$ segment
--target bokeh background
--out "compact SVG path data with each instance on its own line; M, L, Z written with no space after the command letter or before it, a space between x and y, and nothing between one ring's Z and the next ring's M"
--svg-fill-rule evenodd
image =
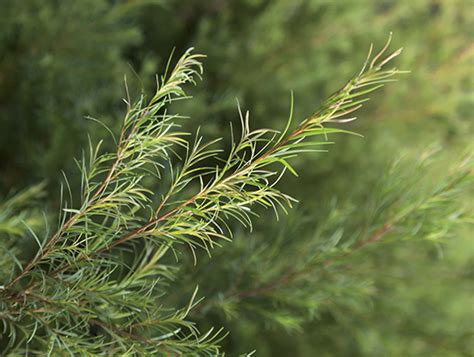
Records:
M234 276L226 264L237 264L254 246L248 246L248 240L268 242L258 249L272 250L267 237L277 237L282 232L293 237L312 236L337 211L346 231L363 224L365 211L381 180L387 180L392 163L402 157L409 166L428 151L437 151L429 179L435 182L451 163L472 152L474 97L474 2L470 0L428 0L394 1L372 0L199 0L195 1L87 0L0 0L0 194L5 195L42 181L47 181L45 211L56 207L62 170L68 173L72 186L77 185L72 157L79 157L89 138L112 144L105 129L84 117L91 115L117 130L123 113L124 75L133 93L153 90L155 73L162 73L172 51L178 55L191 46L206 55L204 76L196 88L188 88L194 99L176 104L174 109L190 117L185 126L192 131L199 126L206 137L229 136L229 122L238 122L236 97L242 108L250 110L254 127L282 128L288 116L291 90L295 97L295 118L302 119L317 109L317 105L361 68L371 42L380 48L393 31L393 48L405 47L396 65L411 72L377 93L349 128L365 137L341 136L328 153L298 157L295 165L301 176L283 181L284 189L301 201L295 211L278 223L264 215L257 221L254 233L242 232L242 239L218 252L214 259L196 268L184 267L180 292L194 289L191 283L200 283L202 293L217 302L224 281L233 281ZM474 250L472 225L462 224L446 239L409 239L417 233L400 234L397 240L360 252L343 274L339 273L341 292L335 292L308 318L284 312L234 310L221 305L223 312L199 309L194 317L203 324L222 325L232 333L225 341L225 350L234 355L257 349L257 355L280 356L471 356L474 350L474 313L473 286ZM297 249L288 248L269 253L267 265L278 266L280 261L298 259ZM467 190L459 205L472 212L472 190ZM268 269L255 263L254 269ZM406 171L407 181L413 175Z

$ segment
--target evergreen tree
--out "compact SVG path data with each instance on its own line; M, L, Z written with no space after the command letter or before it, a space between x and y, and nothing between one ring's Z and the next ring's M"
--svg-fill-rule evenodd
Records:
M186 354L247 353L255 349L257 355L468 356L472 350L472 221L472 79L471 13L465 0L400 2L370 0L335 2L312 0L168 1L3 1L1 14L0 101L1 185L4 192L49 178L50 185L37 185L6 197L0 207L0 349L10 355ZM377 42L393 29L405 48L400 65L413 71L396 85L390 85L357 112L364 119L333 125L322 99L355 70L358 58L363 59L368 37ZM247 113L236 115L236 99L252 113L252 127L286 128L282 133L298 130L297 117L326 121L309 143L288 141L295 155L258 158L283 141L274 130L254 131L247 127ZM182 53L191 45L209 56L205 59L187 53L160 82L154 97L135 100L135 75L128 75L127 114L121 122L120 82L131 66L139 75L147 92L152 92L150 71L163 71L171 47ZM198 88L185 88L194 98L186 101L181 86L199 76L201 59L207 69ZM71 159L87 141L86 128L91 136L90 147L77 162L81 174L73 174ZM56 178L59 167L69 172L61 193L61 204L56 203ZM368 137L339 136L340 126ZM79 119L90 114L106 125ZM294 123L286 127L288 106ZM156 215L160 221L140 231ZM207 138L224 137L207 147ZM319 101L323 109L308 116ZM59 216L46 208L60 206ZM274 172L283 174L274 186ZM237 174L248 166L250 175ZM350 95L350 86L338 94ZM193 116L190 121L175 113Z

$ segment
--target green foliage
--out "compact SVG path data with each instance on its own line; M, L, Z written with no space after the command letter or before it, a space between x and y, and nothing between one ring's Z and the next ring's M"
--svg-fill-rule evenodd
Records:
M389 42L379 53L368 57L360 73L326 101L319 110L291 130L291 118L282 133L268 129L250 130L249 114L241 115L242 125L240 139L235 138L227 158L219 165L206 166L203 161L217 158L220 150L213 148L214 140L205 144L198 134L193 142L186 139L188 134L180 130L177 121L181 116L168 113L164 106L185 96L182 85L193 81L202 70L198 55L184 54L173 69L159 81L155 95L147 102L143 95L134 105L126 98L127 110L114 153L101 153L100 143L89 151L78 164L81 174L81 201L75 209L68 181L58 230L42 240L34 236L40 246L35 256L2 285L2 322L7 349L36 353L66 350L72 353L216 353L221 332L199 335L197 329L186 318L194 304L195 290L189 303L182 309L163 306L160 302L177 267L165 261L168 255L177 257L184 253L178 246L184 243L196 258L195 249L199 247L207 251L233 235L228 221L234 219L251 228L255 206L273 207L276 213L279 207L291 206L291 198L274 186L286 170L296 174L288 160L304 152L319 151L319 146L328 143L324 139L343 130L324 127L326 123L351 121L347 116L360 108L367 94L379 88L399 72L395 69L383 70L383 66L398 55L400 51L385 55ZM159 204L153 205L154 195L143 182L148 175L160 179L165 168L171 171L169 188L162 196ZM171 157L178 154L180 147L186 150L180 169L173 168ZM292 323L282 315L279 322Z
M278 344L271 333L258 341L259 351L271 355L284 348L289 354L294 347L303 355L308 345L314 350L343 355L353 352L356 346L338 347L338 336L342 333L358 333L346 328L361 323L356 318L369 314L376 301L394 305L373 315L376 321L364 322L365 331L359 334L360 353L364 355L378 349L382 353L398 354L399 350L370 346L363 333L383 333L385 320L380 317L388 312L387 320L393 319L389 309L404 309L387 291L383 299L376 299L383 290L400 289L401 282L391 286L398 277L384 271L395 269L403 271L397 264L402 258L409 259L411 255L401 249L408 245L419 248L442 243L458 232L457 228L467 225L472 217L468 207L459 207L459 200L472 180L472 162L466 161L457 163L434 184L430 179L436 172L436 159L439 155L429 154L417 163L408 165L399 161L386 171L386 176L379 179L373 187L372 196L363 204L356 207L333 202L329 210L321 213L296 209L277 226L269 230L264 218L255 228L255 232L249 237L241 230L232 243L219 250L197 268L190 266L182 272L179 281L183 282L183 289L193 281L200 282L200 287L206 287L206 281L220 281L219 285L212 284L203 293L207 300L192 313L205 324L211 315L213 323L220 321L231 331L240 331L230 335L227 348L240 351L242 340L251 339L247 330L251 329L250 335L269 328L286 330L308 338L304 343L299 337L296 344L287 338L285 346ZM450 348L457 348L461 334L457 333L452 337L443 337ZM412 306L408 305L407 319L416 319ZM306 195L305 200L317 199L318 197ZM325 337L333 339L333 343L323 342ZM430 290L420 290L424 294L430 294ZM328 333L328 325L334 329ZM328 322L333 318L339 322ZM413 335L407 334L409 340Z
M472 349L472 214L472 59L471 30L474 20L465 0L400 2L371 0L334 2L316 0L162 1L3 1L0 16L0 190L8 194L0 207L0 350L9 355L101 355L240 354L256 349L257 355L353 356L470 356ZM339 124L337 116L351 92L361 93L360 81L374 76L371 69L325 102L320 100L357 70L369 41L380 43L391 30L405 49L399 66L412 70L399 84L388 86L357 112L364 119ZM173 72L166 62L172 46L178 54L193 46L207 55L206 59L186 53ZM122 78L132 67L144 82L136 86L136 75L127 75L126 116L119 98ZM166 66L168 73L160 77L154 97L137 96L137 86L153 92L152 72L161 73ZM240 107L251 110L253 127L287 128L280 131L250 129L248 111L236 113L236 96ZM194 98L189 101L181 86L201 75L203 80L197 89L185 88ZM57 201L58 167L69 172ZM15 195L11 191L49 177L49 185L34 186ZM340 124L367 137L340 136ZM82 157L76 163L81 174L74 174L71 156ZM81 156L79 149L86 145L89 131L89 147ZM199 61L203 60L207 72L202 74ZM80 120L86 114L99 119ZM298 125L295 118L310 118ZM318 102L322 108L311 116Z
M133 13L130 5L124 4L111 5L107 0L70 1L38 0L14 1L2 1L0 20L0 166L3 173L0 182L3 193L14 185L30 184L42 179L56 177L58 170L64 168L68 161L64 158L79 154L78 148L87 143L84 131L86 122L82 118L93 113L107 123L118 112L117 99L121 94L120 88L123 76L129 69L123 53L129 46L138 44L141 36L136 26L129 26Z

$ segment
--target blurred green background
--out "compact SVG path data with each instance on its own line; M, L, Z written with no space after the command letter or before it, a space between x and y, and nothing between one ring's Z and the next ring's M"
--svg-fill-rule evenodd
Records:
M229 122L238 122L236 97L242 108L250 110L254 127L282 128L288 116L291 90L295 97L295 118L302 119L314 111L317 105L361 68L371 42L380 47L393 31L393 48L405 47L396 65L412 72L375 95L350 128L365 137L340 136L328 154L303 156L295 162L301 176L283 181L284 189L301 201L295 212L273 225L257 223L254 234L240 233L244 238L218 252L214 263L203 264L197 271L185 267L182 279L200 283L204 296L218 296L228 258L236 263L249 248L243 242L277 236L285 230L294 236L308 236L337 210L346 212L341 220L348 231L360 221L367 203L375 194L377 183L385 177L392 162L401 156L413 161L427 150L439 149L429 181L472 150L474 99L474 2L470 0L428 0L394 1L372 0L204 0L198 1L146 0L0 0L0 193L7 194L46 179L50 207L55 206L62 169L69 174L75 186L73 157L79 157L89 135L93 141L109 138L105 129L84 117L90 115L117 129L124 110L124 74L134 93L154 88L154 73L162 73L173 47L176 55L190 47L206 55L203 80L190 90L193 100L177 103L173 109L191 117L186 124L191 131L199 126L206 137L229 136ZM337 296L308 319L292 322L290 314L273 319L278 323L262 323L263 319L248 313L235 317L217 312L195 316L205 324L224 325L231 333L223 348L232 355L257 349L257 355L280 356L473 356L474 346L474 250L472 225L462 225L447 239L427 242L402 238L390 245L369 249L354 259L348 273L340 274L341 286L348 282L339 304ZM459 206L472 213L472 189L467 191ZM290 251L269 257L273 263L295 258Z

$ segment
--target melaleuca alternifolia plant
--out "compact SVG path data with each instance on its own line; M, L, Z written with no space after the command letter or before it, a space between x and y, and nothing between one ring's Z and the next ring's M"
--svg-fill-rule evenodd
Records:
M314 114L294 126L291 113L285 128L281 131L266 129L251 130L248 112L240 112L241 126L239 131L231 129L231 147L225 154L218 145L218 140L207 141L197 133L192 136L180 127L181 116L167 111L168 104L187 98L182 85L195 82L202 72L201 56L187 51L172 70L168 71L158 80L156 93L149 99L142 95L133 103L128 94L125 100L127 108L120 133L115 138L116 152L102 152L101 143L91 146L77 163L81 177L80 202L74 204L72 191L66 180L58 226L42 236L35 233L35 226L15 215L22 201L13 199L2 206L2 222L18 219L26 229L0 231L4 237L0 242L2 258L0 295L1 347L6 353L55 355L218 354L220 342L226 335L219 327L202 332L189 318L190 313L199 303L197 287L183 306L164 305L167 294L179 294L174 288L181 257L191 254L196 265L199 249L210 254L213 249L232 239L232 231L237 221L250 230L257 207L272 208L276 213L287 210L295 200L278 189L278 181L288 172L297 175L290 161L299 154L323 151L330 142L329 136L346 131L325 125L352 121L354 114L367 99L367 95L390 81L401 72L395 68L385 69L386 65L399 54L400 50L387 54L388 44L374 56L370 53L361 71L337 92L328 98ZM28 262L21 259L21 237L30 233L38 247L37 252ZM34 190L22 194L34 197Z

